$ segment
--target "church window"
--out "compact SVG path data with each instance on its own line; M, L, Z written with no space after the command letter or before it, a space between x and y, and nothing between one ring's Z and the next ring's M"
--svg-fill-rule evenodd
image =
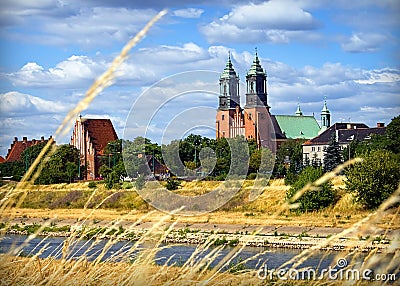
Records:
M222 120L224 120L224 115L222 115Z
M224 95L228 94L227 93L227 87L225 83L224 85Z

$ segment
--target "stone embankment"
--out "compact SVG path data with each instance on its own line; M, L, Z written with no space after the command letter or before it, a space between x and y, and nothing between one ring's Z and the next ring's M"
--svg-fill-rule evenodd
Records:
M345 251L370 251L374 249L378 249L378 251L385 251L390 245L390 241L380 236L375 238L367 237L345 237L330 239L335 232L340 233L340 230L327 229L322 231L313 229L298 231L301 229L290 228L285 227L288 233L278 232L281 228L273 227L266 231L259 230L250 232L250 227L239 228L232 225L226 225L223 229L210 226L202 226L196 225L196 228L177 224L166 234L166 227L162 230L159 228L154 228L152 223L147 223L133 227L125 228L121 226L117 227L96 225L71 226L67 225L49 227L41 229L40 225L36 224L29 225L24 223L23 225L17 224L4 225L1 231L8 234L25 235L36 233L36 235L52 237L69 237L72 235L86 239L94 238L103 239L130 240L134 241L139 239L145 234L151 233L150 237L157 240L161 235L165 236L163 240L164 243L182 244L202 244L207 243L213 245L245 246L254 247L298 249L307 249L312 247L323 250Z

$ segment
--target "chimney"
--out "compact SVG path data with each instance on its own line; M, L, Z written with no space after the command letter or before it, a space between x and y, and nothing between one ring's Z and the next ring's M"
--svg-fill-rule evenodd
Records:
M351 124L349 122L347 125L347 129L352 129L351 126Z
M377 125L378 129L379 128L385 127L385 124L381 122L378 122Z
M32 145L35 145L36 141L36 139L32 139Z
M27 137L23 137L23 142L27 143L25 142L27 142Z
M44 142L44 136L41 136L41 142Z

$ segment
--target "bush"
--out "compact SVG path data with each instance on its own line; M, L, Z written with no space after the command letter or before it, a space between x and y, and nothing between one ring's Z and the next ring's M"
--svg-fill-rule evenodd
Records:
M375 150L368 154L363 155L364 159L363 161L348 168L345 172L347 179L345 183L347 190L354 193L356 200L368 209L375 209L397 189L400 179L400 159L398 155L386 150Z
M170 190L174 190L178 189L178 188L181 184L182 183L178 180L173 178L169 178L167 181L166 186L167 189Z
M92 181L90 181L88 185L89 188L96 188L97 186L96 182Z
M284 184L287 185L293 185L296 181L298 177L299 176L290 172L288 172L285 177L284 180Z
M115 171L111 171L107 176L105 180L105 185L107 189L116 188L120 188L119 181L120 183L120 179L118 175Z
M257 173L250 173L247 177L248 180L252 180L256 179L257 175Z
M335 192L332 188L332 184L329 182L322 184L316 191L315 189L306 191L295 203L299 203L301 205L296 210L302 212L318 210L326 207L330 205L335 202ZM304 169L299 175L297 180L287 192L286 195L287 199L291 198L300 190L307 184L315 181L324 174L323 173L322 168L317 168L310 166Z

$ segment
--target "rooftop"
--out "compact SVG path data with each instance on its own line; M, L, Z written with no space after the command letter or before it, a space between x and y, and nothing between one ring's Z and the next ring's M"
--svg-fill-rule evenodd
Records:
M110 119L93 119L81 118L83 124L88 132L92 142L93 146L97 153L102 153L104 149L110 141L113 141L118 139L117 135Z
M274 121L274 117L278 126L274 126L275 128L279 127L279 130L274 130L277 134L277 139L279 134L283 135L288 139L309 139L313 138L317 135L320 130L320 127L317 122L314 116L292 115L272 115Z
M372 134L383 135L386 129L384 126L370 128L366 124L360 123L336 123L330 127L326 130L314 138L313 138L302 145L319 145L317 144L325 145L329 143L333 136L337 136L336 140L340 143L347 144L353 140L363 141L369 139Z

